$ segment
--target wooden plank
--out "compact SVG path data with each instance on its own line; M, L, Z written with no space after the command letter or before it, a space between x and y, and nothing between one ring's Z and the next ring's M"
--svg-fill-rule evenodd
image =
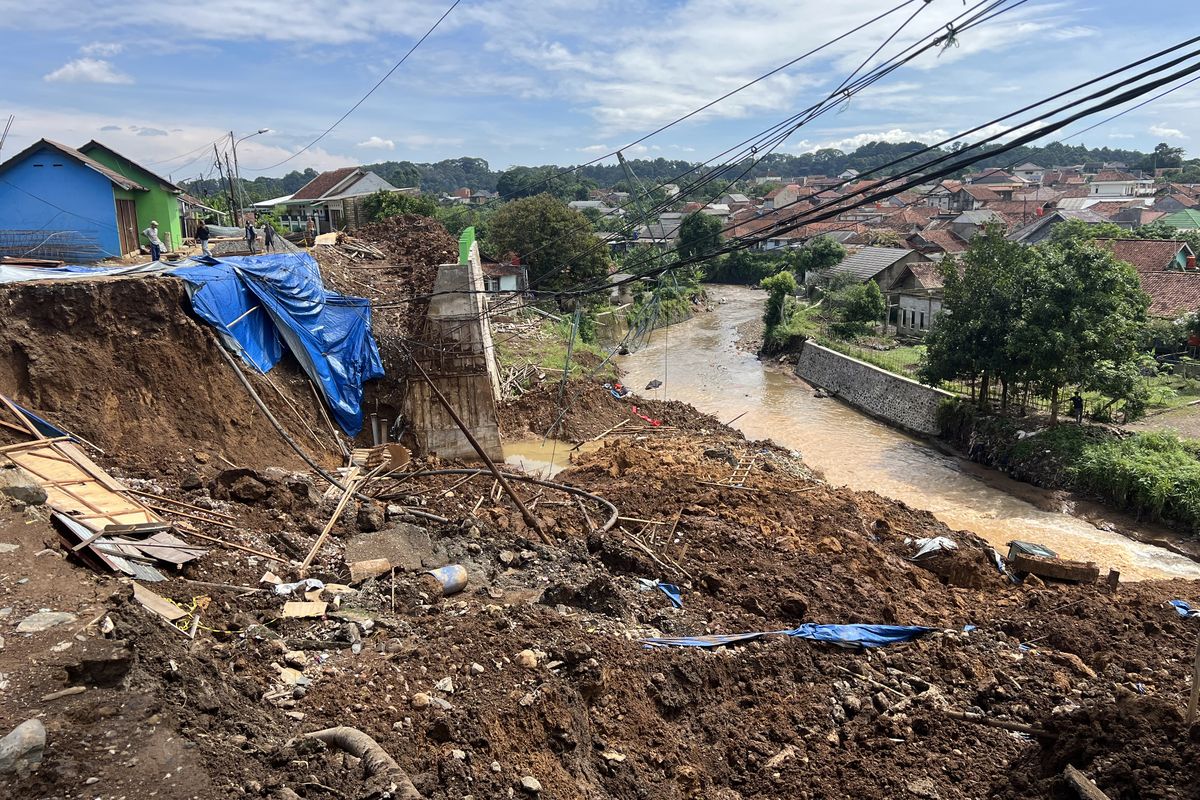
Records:
M1024 554L1016 554L1010 561L1015 572L1031 573L1040 577L1063 581L1086 583L1094 583L1099 578L1099 568L1095 563L1054 559Z
M1063 773L1064 780L1072 787L1082 800L1109 800L1111 799L1080 771L1068 763Z
M134 581L134 599L147 608L172 623L188 615L188 612L169 602L164 598Z

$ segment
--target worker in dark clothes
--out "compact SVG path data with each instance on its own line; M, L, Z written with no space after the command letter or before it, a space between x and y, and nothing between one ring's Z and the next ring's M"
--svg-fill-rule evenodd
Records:
M251 254L255 254L255 242L257 237L257 233L251 220L247 220L245 227L245 237L248 243L249 250Z
M1072 412L1073 415L1077 424L1082 424L1084 405L1083 399L1077 390L1070 399Z
M275 231L270 221L264 222L264 252L269 252L273 251L273 247L275 235Z
M211 257L211 253L209 247L209 242L211 237L211 233L205 221L202 220L197 227L195 233L195 238L200 245L203 255Z

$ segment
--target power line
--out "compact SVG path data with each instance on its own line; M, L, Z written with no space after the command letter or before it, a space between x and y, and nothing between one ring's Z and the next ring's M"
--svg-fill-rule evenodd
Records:
M361 98L326 130L300 150L279 162L261 168L247 167L248 171L260 172L272 169L287 163L306 151L322 140L356 110L381 86L388 80L391 76L440 25L459 4L462 0L455 0L426 32L384 76Z

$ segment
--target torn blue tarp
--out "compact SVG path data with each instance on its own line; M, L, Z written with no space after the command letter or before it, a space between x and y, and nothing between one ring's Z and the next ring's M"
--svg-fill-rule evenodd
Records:
M878 647L911 641L933 630L929 627L915 626L856 624L826 624L806 623L794 629L733 634L719 634L688 637L653 637L640 640L649 647L715 647L743 643L770 635L781 635L824 642L846 647Z
M370 331L371 307L366 299L346 296L325 290L316 261L306 254L285 253L221 258L196 258L168 272L187 281L195 313L214 326L245 360L265 374L280 360L285 344L319 388L340 427L351 437L361 431L363 383L384 375L378 349Z
M677 608L683 608L682 596L680 590L676 585L645 578L638 578L639 586L642 591L649 591L655 589L660 590L671 602Z
M13 406L20 411L21 414L25 416L35 429L44 436L52 438L57 437L64 437L75 439L73 435L37 415L15 402L10 400Z
M1186 601L1180 600L1171 600L1169 602L1180 616L1187 617L1200 617L1200 610L1194 609Z

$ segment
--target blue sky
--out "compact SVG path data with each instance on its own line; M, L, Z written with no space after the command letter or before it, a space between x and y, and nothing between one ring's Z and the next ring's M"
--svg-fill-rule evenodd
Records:
M578 163L615 148L898 4L899 0L464 0L432 37L361 108L319 145L282 166L256 172L289 156L332 123L395 62L444 10L450 0L342 0L334 4L278 0L168 1L0 0L0 44L6 61L0 91L0 116L17 116L4 152L10 155L42 136L78 146L93 137L180 180L212 168L207 144L232 129L240 136L264 127L272 131L240 144L243 176L389 160L431 161L461 156L484 157L497 169L513 164ZM1131 3L1126 0L1030 0L1018 9L961 36L957 47L922 57L796 134L784 147L794 153L829 145L849 149L870 139L935 141L1196 33L1196 0ZM917 3L629 151L628 155L704 160L824 96L921 3ZM1200 155L1200 82L1076 139L1089 145L1150 148L1162 140ZM884 54L894 53L963 11L963 0L932 0Z

